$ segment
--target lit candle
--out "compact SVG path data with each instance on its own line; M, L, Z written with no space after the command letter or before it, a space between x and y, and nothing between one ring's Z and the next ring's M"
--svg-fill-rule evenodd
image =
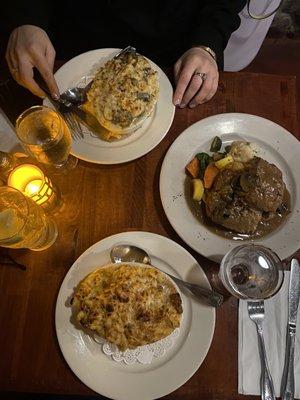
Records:
M19 190L25 195L30 198L38 204L48 208L53 208L56 204L58 200L58 192L48 177L44 174L42 170L36 166L31 164L22 164L15 168L10 174L7 182L8 186L12 187Z

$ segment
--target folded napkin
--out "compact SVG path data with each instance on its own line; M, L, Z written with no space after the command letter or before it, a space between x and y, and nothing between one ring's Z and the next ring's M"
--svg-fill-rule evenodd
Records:
M10 151L17 152L21 150L21 147L15 133L14 127L13 126L1 108L0 109L0 149L1 151L10 152Z
M269 367L273 380L276 396L280 397L280 391L281 381L284 364L286 341L286 330L288 315L288 302L289 272L285 272L284 282L280 291L272 298L265 301L264 335ZM261 371L258 347L256 328L253 322L249 319L246 301L241 300L239 303L239 326L238 349L238 390L240 394L260 395L260 371ZM300 398L300 317L298 308L297 327L295 349L295 398Z

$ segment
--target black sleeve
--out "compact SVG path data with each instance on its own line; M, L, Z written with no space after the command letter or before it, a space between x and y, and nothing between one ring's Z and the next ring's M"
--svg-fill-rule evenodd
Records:
M199 3L199 13L195 18L195 27L191 32L190 41L191 47L194 45L203 45L211 48L216 53L218 66L221 70L223 67L223 53L231 34L240 26L240 19L238 13L243 9L246 4L246 0L201 0Z
M17 1L6 0L1 7L1 14L2 12L1 21L1 28L4 32L9 33L14 29L19 26L27 24L31 25L35 25L47 31L50 21L52 18L54 5L54 1L48 0L31 0L27 1L15 0Z

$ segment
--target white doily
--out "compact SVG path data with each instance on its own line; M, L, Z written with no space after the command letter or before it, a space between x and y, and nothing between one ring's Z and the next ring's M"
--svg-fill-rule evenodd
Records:
M150 364L153 360L157 358L163 357L166 353L173 345L176 339L179 335L179 328L176 328L169 336L154 343L143 346L140 346L135 349L131 350L127 349L127 350L123 352L118 350L117 346L106 341L98 336L94 335L94 340L101 345L103 353L117 362L123 362L128 365L131 365L136 363L145 364Z

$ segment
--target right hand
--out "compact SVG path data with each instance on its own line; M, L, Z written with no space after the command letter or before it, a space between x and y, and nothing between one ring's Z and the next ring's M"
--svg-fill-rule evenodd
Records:
M14 79L21 85L28 89L34 94L40 97L45 98L45 93L37 84L33 77L33 67L37 68L46 83L54 100L59 98L59 90L53 74L53 70L55 58L55 51L51 42L46 32L42 29L36 26L30 25L22 25L11 32L9 39L6 52L6 59L11 73Z

